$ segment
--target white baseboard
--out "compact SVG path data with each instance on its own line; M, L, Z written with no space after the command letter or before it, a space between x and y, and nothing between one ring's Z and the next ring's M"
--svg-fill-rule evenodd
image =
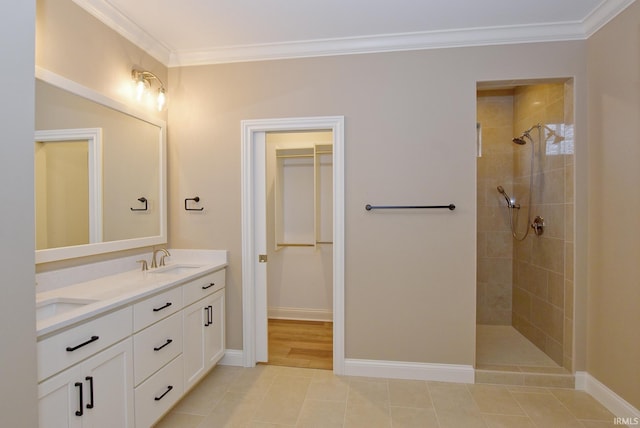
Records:
M345 371L344 375L388 378L399 379L408 379L438 381L460 383L474 383L475 373L473 366L406 362L374 360L350 359L345 359L344 367Z
M290 319L295 320L318 321L330 322L333 321L333 314L331 310L319 309L303 308L281 307L268 307L268 319Z
M595 378L586 372L576 372L576 389L583 390L590 394L618 418L622 418L622 424L635 425L640 425L640 411Z
M238 366L243 367L243 351L241 350L226 349L223 357L218 364L222 365L233 366Z

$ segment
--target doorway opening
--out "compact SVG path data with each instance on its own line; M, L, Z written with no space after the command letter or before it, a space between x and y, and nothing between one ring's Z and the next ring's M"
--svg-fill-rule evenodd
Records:
M477 303L476 368L482 370L496 370L508 372L569 375L573 370L573 232L574 214L573 183L574 152L573 115L573 79L555 79L478 83L477 94L478 162L477 174L478 196Z
M243 272L243 366L248 367L269 361L268 319L300 318L307 323L319 323L332 322L331 349L324 352L331 354L333 372L341 375L344 371L344 118L340 116L253 120L242 121L242 218L243 240L242 262ZM330 144L313 142L313 157L309 156L310 147L274 146L273 151L281 150L282 159L281 176L278 186L274 177L271 195L268 185L269 158L267 154L270 148L266 141L276 135L313 134L319 131L329 138ZM321 284L294 303L284 289L299 291L314 281ZM311 268L300 271L297 260L302 255L307 256ZM320 304L304 301L314 294L324 296ZM275 177L278 173L278 158L273 156L272 172ZM280 285L270 290L268 286L270 276L281 280L271 282ZM312 159L315 165L312 172L305 163ZM276 197L276 189L281 185L280 198ZM307 201L301 207L299 197ZM284 159L288 159L288 165L285 172ZM312 187L302 185L313 181ZM295 197L304 189L303 196ZM308 275L315 270L319 275ZM315 194L309 198L309 189ZM308 200L313 202L311 211Z
M266 133L267 275L268 356L268 364L311 368L332 369L333 363L333 247L333 132L329 130L305 131L270 132Z

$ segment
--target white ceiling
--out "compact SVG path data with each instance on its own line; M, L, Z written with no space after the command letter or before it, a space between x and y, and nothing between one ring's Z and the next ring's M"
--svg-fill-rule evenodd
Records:
M385 51L559 40L585 39L636 0L345 0L73 0L79 5L168 66L188 65Z

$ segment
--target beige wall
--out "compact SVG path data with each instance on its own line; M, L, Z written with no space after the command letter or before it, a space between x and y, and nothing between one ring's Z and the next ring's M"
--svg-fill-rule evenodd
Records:
M170 212L170 240L176 247L227 248L230 252L228 292L228 348L242 348L240 186L240 123L242 119L327 115L344 115L346 124L346 357L355 358L459 364L474 364L475 333L476 111L476 81L578 75L579 89L584 85L584 42L569 42L481 48L436 50L178 68L170 70L172 102L169 117L170 200L198 193L204 202L218 207L204 216L190 216L173 205ZM455 212L365 212L364 204L452 203L458 205ZM554 62L529 61L543 56L557 58Z
M35 312L34 241L34 166L33 137L34 105L34 26L35 4L29 1L11 2L0 17L0 35L3 66L0 72L3 84L3 95L0 99L0 125L3 135L0 145L0 198L2 205L0 212L0 299L0 389L0 427L37 427L37 402Z
M640 224L637 217L640 210L640 193L637 188L640 181L640 147L638 143L640 132L640 51L637 44L640 39L640 3L636 2L588 40L589 98L589 149L590 153L589 197L589 287L587 321L588 336L587 359L587 371L635 407L640 409L640 341L637 336L640 326Z

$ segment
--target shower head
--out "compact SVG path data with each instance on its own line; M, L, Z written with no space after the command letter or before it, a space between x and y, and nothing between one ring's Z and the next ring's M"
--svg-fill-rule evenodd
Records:
M537 128L540 132L542 126L539 122L538 124L534 125L528 129L523 132L519 137L512 138L512 142L519 145L525 145L526 143L525 137L528 138L533 144L533 141L530 135L530 133L533 129Z

